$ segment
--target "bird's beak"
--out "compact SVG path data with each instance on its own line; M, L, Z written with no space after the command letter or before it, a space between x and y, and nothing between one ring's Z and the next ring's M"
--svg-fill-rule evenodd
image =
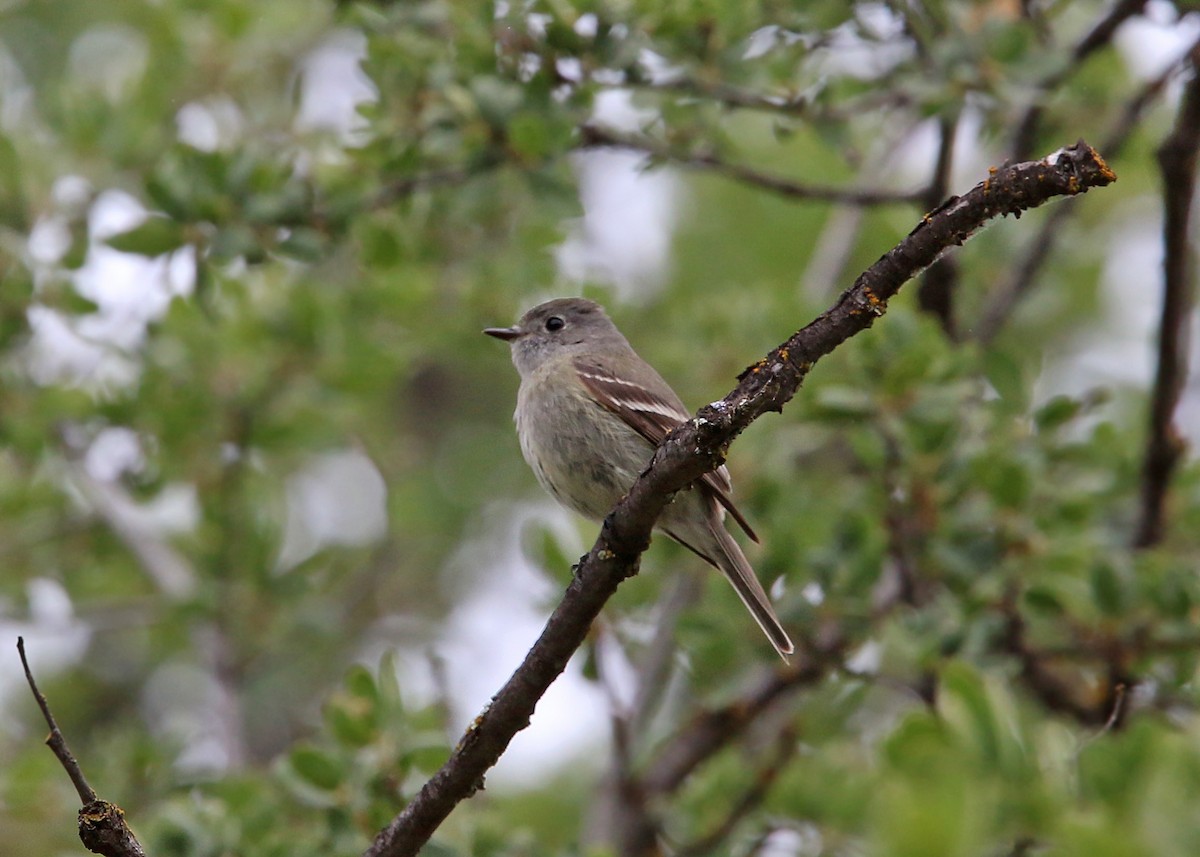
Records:
M509 328L488 328L483 330L484 334L503 340L508 341L514 340L522 335L520 330L511 327Z

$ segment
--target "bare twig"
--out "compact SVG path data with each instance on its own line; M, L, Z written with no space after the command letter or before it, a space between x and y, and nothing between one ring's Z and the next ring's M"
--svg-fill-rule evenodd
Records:
M120 807L100 799L88 783L79 764L71 752L59 728L46 699L37 686L26 656L23 637L18 637L17 648L28 684L50 729L46 742L72 781L83 805L78 814L79 837L90 852L111 857L145 857L141 845L128 827Z
M788 198L838 202L857 205L875 205L913 203L921 200L922 195L920 191L896 192L805 184L725 161L712 152L682 152L648 136L624 134L589 124L581 130L583 148L615 148L644 153L652 159L670 163L687 168L712 172L742 183L778 194Z
M17 648L28 684L51 731L46 740L47 745L59 760L74 785L82 803L86 804L98 799L95 791L90 787L77 761L71 753L44 696L38 688L27 660L23 637L17 637Z
M564 596L521 665L470 726L449 759L367 849L368 857L415 855L457 804L482 788L484 774L498 760L517 731L527 726L535 705L584 640L592 622L623 580L636 573L656 520L675 493L723 462L726 448L747 426L767 412L780 410L792 398L816 361L884 315L888 302L906 282L996 216L1016 214L1060 196L1070 196L1113 182L1115 175L1092 148L1082 141L1040 160L1003 167L961 197L953 197L923 217L911 233L876 262L824 313L741 374L738 386L722 400L702 408L697 417L674 430L656 450L651 463L606 519L594 547L580 562ZM800 660L791 670L802 670L807 665Z
M1175 128L1159 148L1158 157L1164 188L1164 267L1163 300L1157 356L1157 366L1149 418L1149 427L1142 472L1141 513L1134 541L1136 547L1150 547L1161 541L1164 536L1167 492L1186 443L1174 425L1174 416L1187 376L1189 338L1188 334L1194 300L1194 268L1190 239L1190 224L1200 146L1200 64L1200 47L1189 57L1194 72L1185 89Z

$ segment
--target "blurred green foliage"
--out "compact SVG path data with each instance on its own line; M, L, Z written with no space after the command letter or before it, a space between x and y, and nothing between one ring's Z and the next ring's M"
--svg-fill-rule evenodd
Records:
M911 191L929 177L886 157L926 119L978 121L963 161L1003 161L1014 127L1048 80L1038 154L1083 137L1098 145L1144 85L1109 46L1075 67L1070 46L1107 11L1099 2L1004 3L546 2L22 2L0 9L0 621L30 634L35 667L72 746L101 796L122 804L151 855L356 855L446 757L461 728L442 695L399 686L416 662L436 676L455 600L504 568L489 546L460 558L497 511L538 497L510 427L516 380L504 350L478 334L548 295L582 290L604 301L625 333L695 407L726 393L740 369L827 307L838 289L908 232L923 212L908 203L867 208L854 221L835 203L791 200L711 173L706 158L808 183ZM970 326L1046 225L1046 212L995 224L961 251L956 299L965 341L952 341L906 290L874 328L822 362L784 415L756 423L730 451L739 499L765 541L751 558L765 582L779 581L784 624L829 661L652 807L666 841L681 848L710 834L773 764L772 783L718 839L712 853L751 854L769 833L802 855L1196 854L1200 844L1190 799L1200 778L1196 690L1200 468L1188 461L1172 486L1170 538L1152 550L1133 550L1145 390L1099 377L1070 395L1043 396L1038 378L1102 320L1101 272L1131 211L1158 205L1152 151L1171 124L1171 110L1153 101L1112 162L1121 183L1080 200L1028 296L993 342L972 342ZM648 134L676 166L668 265L661 281L573 283L560 271L555 250L580 230L581 129L614 91L627 92ZM539 787L489 789L451 817L428 854L554 855L611 853L594 825L606 760L581 747L586 763L550 773ZM699 711L735 701L775 665L730 591L715 585L678 617L669 692L631 748L633 766L644 773ZM0 857L76 854L73 790L45 748L33 703L15 680L2 685L8 728L0 731ZM329 538L282 562L298 475L331 452L363 454L386 484L386 532L369 539ZM605 631L637 665L668 579L692 560L658 543L612 605ZM114 251L144 258L161 308L114 322L113 297L82 277ZM312 59L332 46L358 66L363 95L337 128L306 118L328 69ZM216 768L187 764L198 737L164 726L161 696L192 687L220 746ZM520 538L528 558L562 584L577 543L535 522ZM92 446L115 429L131 432L140 460L108 485L88 473ZM150 509L181 486L196 508L186 527L130 529L121 509ZM116 190L148 215L114 231L92 216ZM829 283L805 275L841 241L845 255ZM37 600L47 581L70 597L65 616ZM69 369L66 343L91 350L94 370ZM61 643L74 653L38 669L38 651ZM588 652L588 681L604 680L603 658ZM47 337L48 317L75 335Z

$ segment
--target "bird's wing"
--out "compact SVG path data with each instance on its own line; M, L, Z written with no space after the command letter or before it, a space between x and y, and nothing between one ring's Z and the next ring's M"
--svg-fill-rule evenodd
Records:
M673 391L667 396L660 395L638 382L619 377L598 363L584 358L574 358L573 365L582 384L601 405L615 414L653 446L657 447L674 428L692 418ZM699 482L729 513L751 539L758 543L758 536L729 496L732 486L727 469L723 466L700 477ZM664 382L662 388L671 390Z

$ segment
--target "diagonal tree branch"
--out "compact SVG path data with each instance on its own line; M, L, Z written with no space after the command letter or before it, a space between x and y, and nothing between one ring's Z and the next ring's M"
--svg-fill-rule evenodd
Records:
M726 816L708 833L701 838L678 848L676 852L677 857L699 857L727 847L729 838L740 822L751 812L763 803L776 779L798 750L798 731L793 725L789 724L781 728L774 744L771 758L757 773L749 787L734 804Z
M636 573L655 521L675 493L722 463L727 445L763 413L778 411L792 398L816 361L852 336L870 327L902 285L997 216L1020 213L1059 196L1072 196L1113 182L1116 177L1092 147L1081 141L1041 160L994 169L991 176L961 197L952 197L923 217L911 233L860 276L828 310L741 374L738 386L724 399L702 408L696 418L679 427L659 446L650 464L605 521L595 545L576 567L573 580L522 664L470 726L447 761L365 852L368 857L399 857L417 854L456 805L483 786L483 777L507 747L513 736L527 725L538 701L583 641L592 622L623 580Z
M1200 65L1199 47L1190 56L1193 74L1185 89L1175 128L1159 148L1158 157L1164 188L1164 269L1163 300L1157 356L1157 366L1149 418L1149 428L1142 472L1141 512L1134 543L1135 547L1148 547L1160 542L1164 535L1166 497L1170 482L1184 450L1184 442L1174 424L1174 415L1187 377L1189 330L1194 302L1194 268L1190 239L1190 225L1200 147Z
M732 742L767 709L795 690L816 684L832 669L840 658L841 640L837 640L826 657L817 657L800 650L788 666L776 668L762 678L756 686L726 705L702 711L679 731L657 752L642 781L643 790L650 794L669 794L679 788L690 774L703 763Z
M693 169L709 171L744 184L772 192L788 198L838 202L863 206L921 202L923 195L922 191L896 192L806 184L725 161L713 152L682 152L648 136L625 134L588 124L581 129L581 148L615 148L644 153L653 159Z

